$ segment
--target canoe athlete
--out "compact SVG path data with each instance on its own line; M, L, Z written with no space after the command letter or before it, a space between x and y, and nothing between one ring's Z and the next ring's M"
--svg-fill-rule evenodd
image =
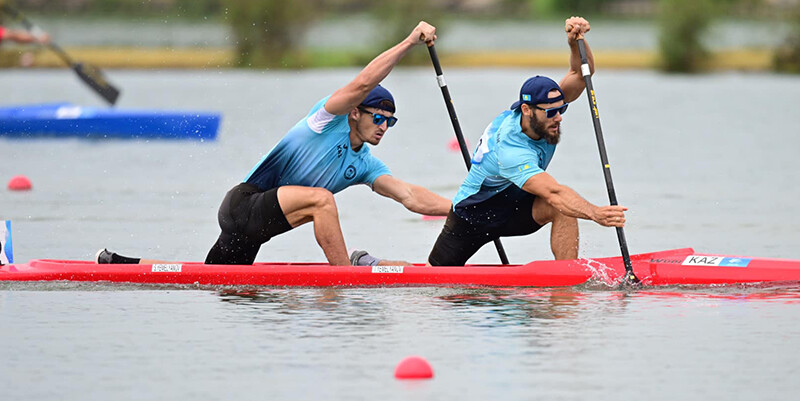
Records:
M385 164L371 154L367 145L378 145L388 129L397 123L394 98L387 89L379 85L406 53L416 45L436 40L435 27L421 21L406 39L376 57L348 84L316 103L306 115L259 161L242 182L228 192L219 208L218 217L221 233L206 257L205 264L252 264L261 246L273 237L312 221L316 239L330 265L351 265L340 226L337 208L333 194L353 185L366 184L379 194L399 202L409 210L421 214L446 216L451 206L450 201L424 188L393 177ZM97 263L151 263L155 261L124 257L103 249L97 255Z
M0 45L5 41L9 41L21 44L35 43L42 44L47 44L50 40L49 34L42 32L37 32L36 34L23 30L9 29L0 24ZM4 9L1 1L0 3L0 12Z
M500 237L528 235L534 233L547 224L551 224L551 249L556 259L574 259L578 257L579 235L577 218L591 220L603 226L624 227L626 207L620 206L597 206L587 201L570 188L559 183L545 171L553 156L561 135L560 124L570 102L578 98L585 88L577 42L590 28L588 21L577 16L566 20L568 41L571 51L569 71L559 84L547 77L535 76L525 81L521 88L518 100L491 122L480 139L472 156L472 167L453 200L446 222L428 258L428 264L436 266L462 266L484 245ZM376 264L381 260L366 253L358 260L358 264ZM593 56L587 45L587 55L592 74L594 69Z

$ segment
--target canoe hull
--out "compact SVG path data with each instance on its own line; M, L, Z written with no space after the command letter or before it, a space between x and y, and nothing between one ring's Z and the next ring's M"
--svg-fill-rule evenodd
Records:
M471 285L492 286L569 286L581 284L590 278L592 274L579 267L551 269L526 265L506 266L430 267L418 265L410 266L331 266L327 264L303 263L261 263L245 266L206 265L199 263L187 263L144 265L98 265L91 262L43 260L33 260L26 264L0 267L0 281L50 281L55 280L174 284L330 287L433 286Z
M428 267L420 265L404 266L335 266L313 263L259 263L247 266L205 265L197 262L145 265L101 265L85 261L33 260L28 263L0 267L0 281L49 281L60 280L90 282L110 282L166 284L232 285L307 287L375 287L398 286L431 286L552 287L581 285L593 279L611 285L618 283L624 273L624 266L620 257L558 261L537 261L522 265L483 265ZM632 255L633 270L645 285L699 285L767 282L800 282L800 260L735 257L695 253L691 248Z

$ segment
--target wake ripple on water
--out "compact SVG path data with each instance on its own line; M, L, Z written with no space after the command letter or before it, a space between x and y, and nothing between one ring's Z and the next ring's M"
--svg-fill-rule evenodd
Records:
M592 277L584 284L580 287L591 289L606 289L618 287L621 283L623 278L612 268L601 262L591 259L579 259L581 265L583 265L586 269L592 273Z

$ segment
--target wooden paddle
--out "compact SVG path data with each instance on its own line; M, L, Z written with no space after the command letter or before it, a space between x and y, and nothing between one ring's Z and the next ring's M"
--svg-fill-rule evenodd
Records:
M437 77L437 81L441 89L444 99L459 145L468 172L471 167L471 159L467 147L455 110L449 91L444 79L442 70L437 53L433 44L429 44L428 48L430 55ZM502 264L506 265L510 264L500 239L494 239L494 243L501 260Z
M594 129L596 136L608 194L611 205L618 205L610 169L610 165L608 159L601 128L595 94L591 78L591 74L586 51L586 47L583 35L579 35L577 39L581 61L581 71L584 78ZM625 282L631 284L636 284L640 282L633 271L632 265L625 235L622 227L617 227L616 231L626 271ZM565 30L569 32L572 27L568 25Z
M97 68L90 65L74 61L66 52L53 42L44 45L49 48L55 53L88 85L105 100L110 104L114 105L120 93L120 91L109 83L104 77L101 71ZM0 7L5 13L21 22L30 33L34 34L42 31L32 23L23 15L17 10L3 3Z

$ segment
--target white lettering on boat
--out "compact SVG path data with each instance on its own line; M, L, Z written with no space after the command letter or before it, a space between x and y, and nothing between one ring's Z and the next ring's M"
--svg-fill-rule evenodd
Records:
M718 266L721 262L723 258L715 256L703 256L691 255L686 257L686 258L682 264L684 265L701 266Z
M152 267L152 272L181 272L182 270L182 265L180 264L153 264Z
M372 269L372 273L403 273L404 266L373 266Z

